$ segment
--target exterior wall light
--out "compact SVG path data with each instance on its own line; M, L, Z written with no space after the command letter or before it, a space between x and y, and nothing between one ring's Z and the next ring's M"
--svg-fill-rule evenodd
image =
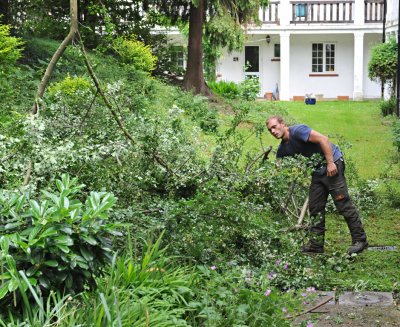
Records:
M271 38L269 34L268 36L267 34L266 39L267 44L270 44L271 40Z

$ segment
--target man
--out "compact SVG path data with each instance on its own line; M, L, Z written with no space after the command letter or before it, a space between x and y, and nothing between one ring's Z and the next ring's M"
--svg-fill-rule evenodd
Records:
M352 237L352 245L348 250L348 254L358 253L364 250L368 246L366 234L364 230L357 210L349 197L345 176L344 177L345 164L340 150L337 145L331 143L326 136L319 133L306 125L296 125L288 127L281 116L273 116L267 119L267 127L270 133L276 138L281 140L277 153L277 158L299 155L310 157L315 154L320 154L323 159L322 165L312 173L312 179L309 192L309 205L310 213L313 223L310 229L310 241L307 245L303 246L303 252L319 253L323 253L324 249L325 221L325 211L328 195L331 195L339 213L344 216Z

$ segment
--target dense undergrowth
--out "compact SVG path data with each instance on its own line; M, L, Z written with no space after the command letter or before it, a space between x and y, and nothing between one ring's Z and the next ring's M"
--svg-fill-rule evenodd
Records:
M245 135L239 131L251 111L261 107L259 103L240 100L218 102L184 92L119 61L117 57L92 53L89 58L108 98L132 138L127 138L92 84L77 48L69 47L59 63L37 115L33 116L29 112L36 86L56 45L51 40L34 39L25 41L24 57L8 72L7 83L2 83L1 145L0 180L3 191L1 199L1 279L0 295L3 326L45 326L56 322L61 326L83 325L154 326L289 326L288 313L300 311L303 303L311 298L315 288L328 288L325 278L327 272L347 271L353 259L339 252L317 258L300 255L299 249L306 238L304 231L288 232L294 221L280 212L291 182L296 179L300 195L305 195L310 167L304 160L288 160L278 167L272 161L253 160L264 150L261 139L265 127L255 124ZM378 202L369 184L359 179L353 166L349 165L350 182L360 209L366 212L376 208ZM289 116L283 107L263 104L265 115L280 113ZM261 141L257 150L247 151L244 146L250 134ZM70 190L68 176L74 176L81 185ZM231 118L222 121L218 109L223 110Z

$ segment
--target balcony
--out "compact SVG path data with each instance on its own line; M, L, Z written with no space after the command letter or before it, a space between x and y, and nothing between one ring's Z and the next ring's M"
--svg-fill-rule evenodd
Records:
M365 12L364 10L365 23L370 23L383 22L384 6L384 1L382 0L366 0L364 1L365 5Z
M292 12L290 24L308 23L353 23L354 19L353 15L354 11L354 0L330 1L290 1Z
M354 23L356 0L307 0L301 1L289 1L289 7L284 6L290 10L289 24L320 24L339 23L348 24ZM384 4L384 0L364 0L364 24L383 22ZM284 1L271 1L267 8L261 11L260 20L265 24L284 25L281 19L280 7L283 8L282 2Z
M274 23L279 25L279 6L280 2L278 1L270 1L269 4L266 9L262 11L262 16L261 21L265 24L274 24Z

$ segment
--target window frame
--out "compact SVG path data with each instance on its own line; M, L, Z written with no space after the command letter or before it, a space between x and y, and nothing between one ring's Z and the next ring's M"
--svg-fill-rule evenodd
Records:
M278 59L280 59L280 43L275 43L274 46L274 54L273 58Z
M311 74L335 74L337 70L336 64L337 62L337 44L334 42L313 42L311 45ZM333 50L328 50L327 46L333 47ZM318 49L318 45L322 45L322 50ZM329 70L328 66L333 66L333 70ZM322 66L322 70L318 70L318 66ZM318 56L321 52L323 56ZM316 65L317 69L315 71L314 68ZM328 56L333 53L333 56ZM316 49L313 47L316 46ZM313 55L316 54L316 56Z

